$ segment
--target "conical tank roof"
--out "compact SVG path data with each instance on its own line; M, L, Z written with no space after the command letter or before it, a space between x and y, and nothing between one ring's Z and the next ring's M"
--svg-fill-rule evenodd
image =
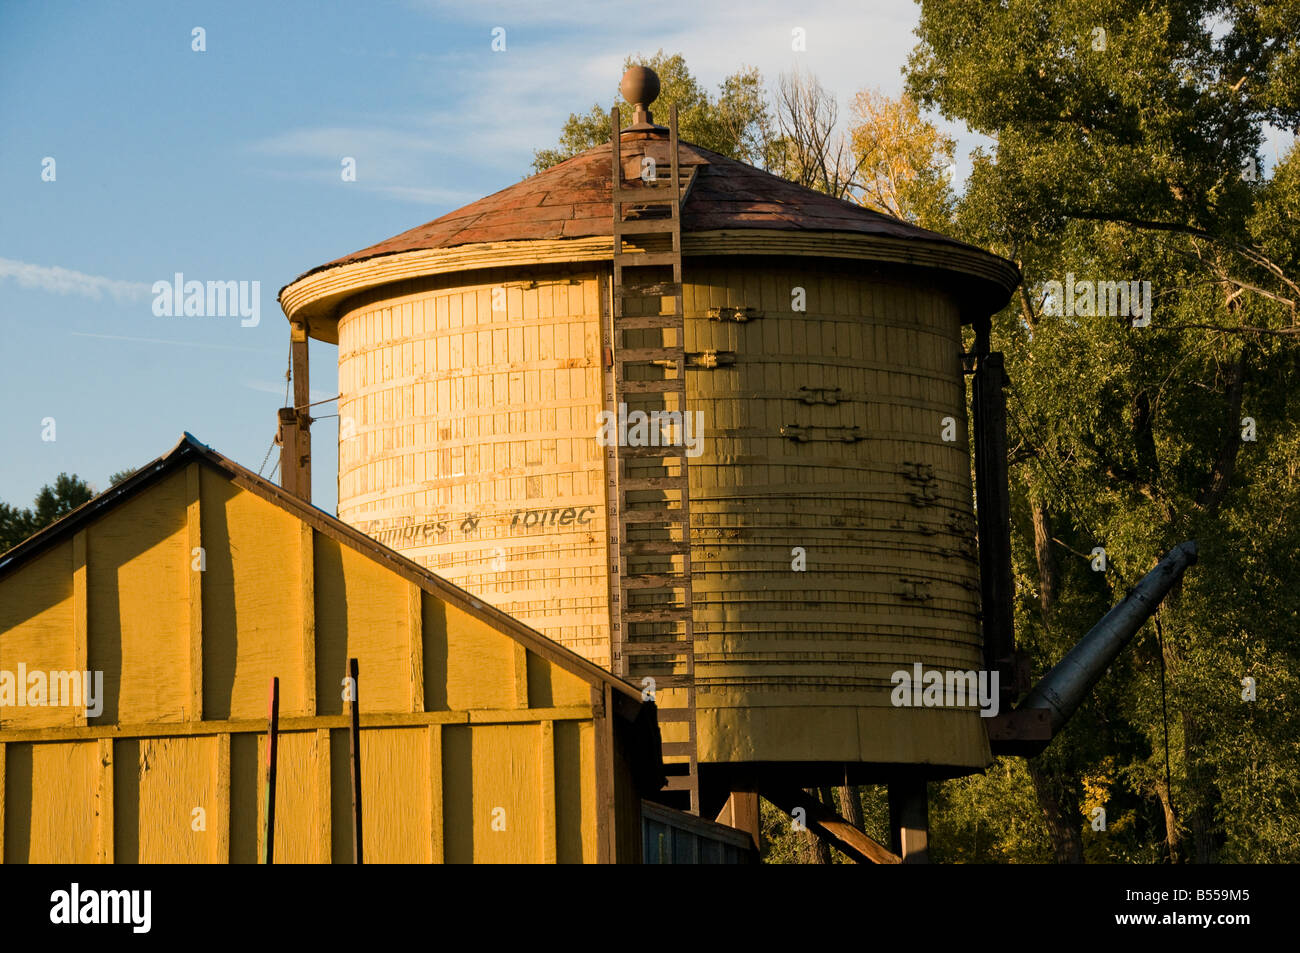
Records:
M509 187L435 219L321 266L326 268L382 255L484 242L612 236L612 174L610 146L604 143ZM805 187L689 142L679 142L679 164L696 169L696 178L682 207L683 233L736 228L856 232L941 242L961 246L960 242L909 223ZM662 137L624 135L624 158L644 153L644 145Z
M508 187L433 220L309 270L281 289L280 302L290 320L309 320L313 336L332 341L332 309L349 294L390 281L411 277L433 262L438 272L471 268L469 246L500 251L573 240L574 248L613 235L611 146L604 143ZM716 236L790 232L790 246L803 243L793 234L832 236L868 249L852 257L876 258L870 247L882 250L880 261L954 272L975 293L967 296L974 309L988 315L1004 306L1020 279L1015 264L963 242L797 184L689 142L679 141L679 166L696 172L681 209L684 236L706 233ZM637 177L643 156L653 156L661 173L669 166L667 129L647 124L622 131L621 159L625 181ZM554 261L563 254L550 248L545 260ZM503 258L501 264L519 264L517 254ZM591 258L589 247L578 258ZM683 253L694 254L688 241Z

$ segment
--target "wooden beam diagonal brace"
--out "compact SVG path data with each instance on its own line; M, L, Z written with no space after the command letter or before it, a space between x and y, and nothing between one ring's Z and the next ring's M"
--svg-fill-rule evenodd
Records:
M793 818L796 810L802 809L804 823L809 831L858 863L899 864L903 859L884 847L839 815L799 788L771 788L761 791L763 797Z

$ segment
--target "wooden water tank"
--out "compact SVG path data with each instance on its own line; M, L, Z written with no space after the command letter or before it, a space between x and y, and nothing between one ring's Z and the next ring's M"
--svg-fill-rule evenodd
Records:
M679 160L698 171L682 212L686 349L700 357L686 377L689 407L703 413L703 453L689 462L700 760L706 766L790 767L792 776L867 778L875 767L907 765L931 777L980 769L991 759L976 709L897 708L890 702L891 674L914 666L964 671L982 668L961 327L1003 307L1019 277L1009 261L804 188L683 142ZM603 454L595 433L603 405L601 328L610 308L610 159L607 147L592 150L456 212L305 274L281 291L282 307L318 339L339 343L340 517L604 667L610 660ZM624 135L624 161L634 163L656 134Z

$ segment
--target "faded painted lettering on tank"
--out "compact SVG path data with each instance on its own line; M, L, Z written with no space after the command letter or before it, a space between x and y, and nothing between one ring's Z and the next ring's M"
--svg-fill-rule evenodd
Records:
M559 507L550 509L517 511L513 514L510 524L512 530L519 528L529 529L539 527L550 529L577 524L585 525L591 523L591 515L597 510L594 505L580 508L568 507Z
M419 522L413 517L386 519L358 523L358 528L384 545L398 545L439 541L457 533L467 536L473 535L486 523L506 523L507 513L489 517L479 513L470 513L459 516L440 517ZM509 514L508 530L513 533L522 530L576 528L590 525L597 506L590 505L583 507L557 507L545 509L515 510Z

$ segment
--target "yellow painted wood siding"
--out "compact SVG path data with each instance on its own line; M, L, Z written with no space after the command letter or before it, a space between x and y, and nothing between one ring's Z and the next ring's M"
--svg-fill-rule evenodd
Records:
M70 671L79 668L75 644L73 557L74 543L67 540L34 558L23 570L21 598L0 598L0 671L12 673L16 681L20 662L30 671ZM34 728L75 724L75 711L65 707L30 707L16 704L0 708L0 728Z
M982 767L990 761L985 732L976 711L899 709L890 704L891 674L914 663L945 670L980 669L979 602L959 302L933 275L895 267L804 258L717 256L686 259L684 294L687 352L718 352L722 366L687 373L689 408L703 413L703 454L690 462L700 760L706 761L839 761ZM602 665L608 665L608 619L602 581L606 540L569 531L512 533L508 514L526 507L578 505L605 475L592 423L599 409L596 281L583 277L581 298L553 269L538 267L411 280L359 294L343 308L339 323L340 413L352 421L341 443L340 516ZM710 310L751 308L752 321L714 320ZM492 288L505 288L505 311L491 311ZM793 571L796 546L804 550L808 571ZM478 529L462 533L460 520L478 515ZM680 724L663 726L665 742L679 738ZM578 362L579 378L561 375L565 362ZM662 346L651 331L645 331L643 346ZM942 439L945 417L956 440Z
M701 761L855 761L984 767L990 755L977 711L897 708L890 702L891 674L919 662L926 668L973 670L982 667L977 615L979 603L958 301L931 283L822 261L712 259L692 261L685 293L688 351L731 352L735 364L688 375L688 400L703 415L704 453L690 463L695 568L693 585ZM757 317L745 322L705 318L712 309L750 308ZM803 289L805 312L794 311L796 288ZM943 440L944 418L952 418L953 441ZM803 551L807 569L795 571L796 546ZM810 439L791 439L792 426Z
M340 433L339 514L342 519L604 667L609 667L607 586L605 582L601 458L593 437L602 405L598 286L594 273L540 272L526 280L502 270L478 272L468 284L464 275L404 283L351 300L339 323Z
M281 726L277 783L276 859L281 862L351 862L351 802L347 729L340 683L346 658L359 657L365 859L372 862L575 862L596 860L595 753L590 681L527 649L525 645L201 464L193 464L101 514L72 540L58 544L0 579L0 669L71 670L79 650L94 664L112 666L103 716L85 723L71 707L0 707L0 854L6 862L256 862L260 856L268 683L281 678ZM197 645L202 719L190 716L196 683L190 648ZM206 569L195 571L190 546L197 532L206 551ZM630 795L623 808L630 818L638 809ZM79 626L77 605L89 605Z
M104 672L105 705L101 716L91 723L114 724L122 713L137 722L185 721L190 703L188 618L190 555L187 543L186 473L176 473L159 482L148 496L132 498L105 514L92 533L85 534L88 611L87 645L89 669ZM125 683L122 677L128 670L133 677Z

